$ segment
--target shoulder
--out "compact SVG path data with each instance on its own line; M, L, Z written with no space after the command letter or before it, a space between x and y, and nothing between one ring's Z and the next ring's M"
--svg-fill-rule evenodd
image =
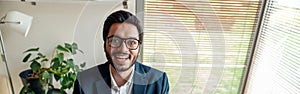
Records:
M77 80L81 83L89 83L89 82L94 80L94 81L100 78L98 78L100 74L100 73L98 70L97 66L90 68L86 70L79 72L77 76ZM95 74L99 74L98 76Z
M97 66L93 66L95 67L92 67L88 69L82 71L77 74L79 75L87 75L91 73L97 72L98 71L98 67Z
M78 73L77 78L82 81L90 81L95 80L102 79L101 76L101 75L100 71L101 73L100 69L105 69L105 65L106 66L108 65L105 63L103 64L101 64L97 66L95 66L85 70Z
M155 93L157 94L167 94L169 90L169 84L167 74L164 72L143 64L137 62L135 68L136 68L135 71L136 75L137 73L136 77L139 76L143 78L141 79L144 79L148 82L140 83L137 84L146 85L148 86L148 89L155 90L156 90ZM155 92L149 91L152 93L154 93ZM137 80L136 82L138 82Z
M105 68L106 64L105 62L105 64L101 64L97 66L92 67L83 71L78 73L77 78L78 83L76 84L80 86L76 86L79 87L80 87L85 94L97 94L97 90L100 89L103 91L103 90L107 90L108 87L105 86L107 86L105 80L102 75L104 74L101 74L101 71L105 69L99 69L101 68ZM100 87L102 88L97 88Z
M101 64L90 68L82 71L77 74L80 74L81 75L93 73L99 73L100 70L98 69L107 69L105 67L109 66L108 65L108 63L103 63L105 64Z
M146 74L150 73L154 73L157 74L164 73L164 72L157 69L151 67L138 62L136 62L135 65L135 71L137 71L141 73L148 73Z
M138 62L136 62L135 70L137 74L142 75L147 79L148 79L149 84L150 83L153 83L157 81L167 79L167 76L165 72L161 71L146 65L142 64Z

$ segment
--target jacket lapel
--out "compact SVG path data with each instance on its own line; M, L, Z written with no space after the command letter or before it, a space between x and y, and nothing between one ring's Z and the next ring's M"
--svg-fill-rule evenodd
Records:
M147 83L148 85L148 80L146 78L146 74L142 66L137 62L135 62L135 70L133 80L133 84L134 82L133 87L133 94L144 94L146 93Z
M107 62L102 66L98 66L98 68L100 72L103 79L101 79L95 82L94 85L97 91L97 94L111 94L111 81L109 67L109 62ZM137 62L135 62L135 69L133 79L133 94L144 94L146 93L147 83L148 85L148 80L146 78L146 74L143 67Z
M100 79L94 83L94 86L96 86L97 92L97 94L111 94L111 87L110 89L111 85L111 81L109 67L109 62L106 62L105 64L101 66L101 65L98 66L98 70L99 70L102 77L99 77L103 79Z
M95 82L94 85L96 86L97 94L111 94L111 89L106 83L104 80L99 80Z

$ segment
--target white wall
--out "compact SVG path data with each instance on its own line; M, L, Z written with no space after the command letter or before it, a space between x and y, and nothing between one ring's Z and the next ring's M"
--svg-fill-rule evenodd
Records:
M83 50L85 54L76 56L76 60L80 63L84 61L87 63L86 69L106 61L102 46L103 44L101 36L102 36L102 27L103 21L107 15L113 11L124 8L121 6L123 0L112 0L114 1L107 0L95 1L91 2L85 1L59 1L51 2L51 0L44 1L38 2L36 6L32 6L29 2L9 1L0 1L0 17L4 16L8 11L16 10L32 16L34 17L31 29L27 37L25 38L21 35L19 33L13 32L6 28L1 26L2 33L4 38L5 46L8 58L9 66L13 80L14 89L15 93L19 93L22 86L23 86L20 79L18 75L20 72L29 68L29 64L25 64L21 62L24 56L22 52L30 47L40 47L41 51L45 52L45 54L51 55L54 47L58 44L62 44L65 42L70 42L75 41L79 44L79 48ZM129 9L133 14L135 11L135 0L129 0ZM0 75L6 75L4 65L1 61L0 71Z

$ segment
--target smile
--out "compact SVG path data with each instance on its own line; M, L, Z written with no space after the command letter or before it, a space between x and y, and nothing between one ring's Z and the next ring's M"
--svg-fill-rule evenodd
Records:
M121 56L123 55L119 56L121 55L116 55L118 56L114 56L118 59L129 59L129 55Z

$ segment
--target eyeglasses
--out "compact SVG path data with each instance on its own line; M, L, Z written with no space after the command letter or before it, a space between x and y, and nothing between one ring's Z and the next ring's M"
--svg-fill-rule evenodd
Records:
M134 38L122 38L115 36L109 36L111 37L107 37L108 43L110 47L115 48L119 48L123 42L125 43L127 48L131 50L136 50L139 45L140 44L141 44L140 40L138 40Z

